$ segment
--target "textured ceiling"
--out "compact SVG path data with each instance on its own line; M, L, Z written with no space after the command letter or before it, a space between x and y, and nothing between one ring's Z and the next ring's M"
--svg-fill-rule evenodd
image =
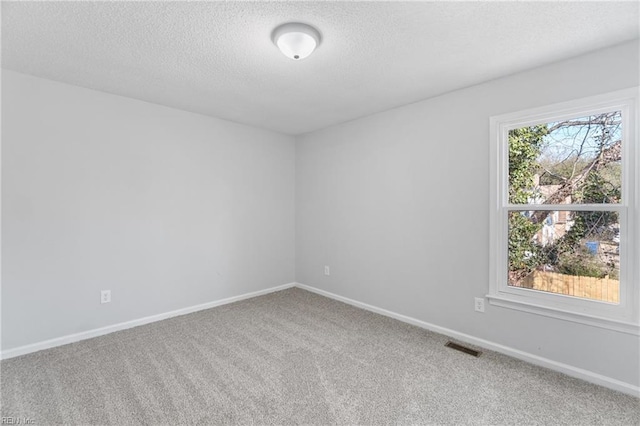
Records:
M16 71L291 134L307 132L515 72L639 37L639 6L637 2L302 2L2 2L2 67ZM294 62L280 53L269 38L274 27L288 21L307 22L319 28L324 40L316 52L305 60Z

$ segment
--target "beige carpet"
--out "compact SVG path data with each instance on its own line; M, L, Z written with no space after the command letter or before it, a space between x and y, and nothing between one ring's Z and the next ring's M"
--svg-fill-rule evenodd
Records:
M346 424L505 424L509 425L530 424L618 424L637 425L640 418L640 400L491 352L476 358L444 347L446 337L298 289L288 290L12 359L1 361L2 417L29 418L37 424Z

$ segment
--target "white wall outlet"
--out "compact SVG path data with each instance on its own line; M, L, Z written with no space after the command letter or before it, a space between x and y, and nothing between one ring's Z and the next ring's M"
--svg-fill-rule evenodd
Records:
M324 275L329 276L330 276L330 267L328 266L324 266Z
M484 298L478 297L476 297L475 300L475 311L480 312L485 312L485 302Z
M102 291L101 292L101 302L102 304L111 302L111 291L109 290L104 290Z

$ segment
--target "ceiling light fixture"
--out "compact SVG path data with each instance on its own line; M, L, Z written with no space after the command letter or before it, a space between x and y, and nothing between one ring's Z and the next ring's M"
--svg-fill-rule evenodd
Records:
M272 34L273 43L279 48L284 55L292 59L297 60L303 59L310 55L320 43L321 39L320 34L316 29L308 25L300 23L286 23L275 28Z

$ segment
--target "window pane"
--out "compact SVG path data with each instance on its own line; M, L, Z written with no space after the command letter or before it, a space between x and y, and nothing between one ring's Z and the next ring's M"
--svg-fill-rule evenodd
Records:
M620 233L618 213L611 211L565 211L509 211L508 285L511 286L569 295L582 298L619 303L619 280L620 264L619 245Z
M513 204L569 204L620 203L621 196L622 164L621 160L622 116L620 110L601 114L548 123L516 129L509 131L509 202Z

